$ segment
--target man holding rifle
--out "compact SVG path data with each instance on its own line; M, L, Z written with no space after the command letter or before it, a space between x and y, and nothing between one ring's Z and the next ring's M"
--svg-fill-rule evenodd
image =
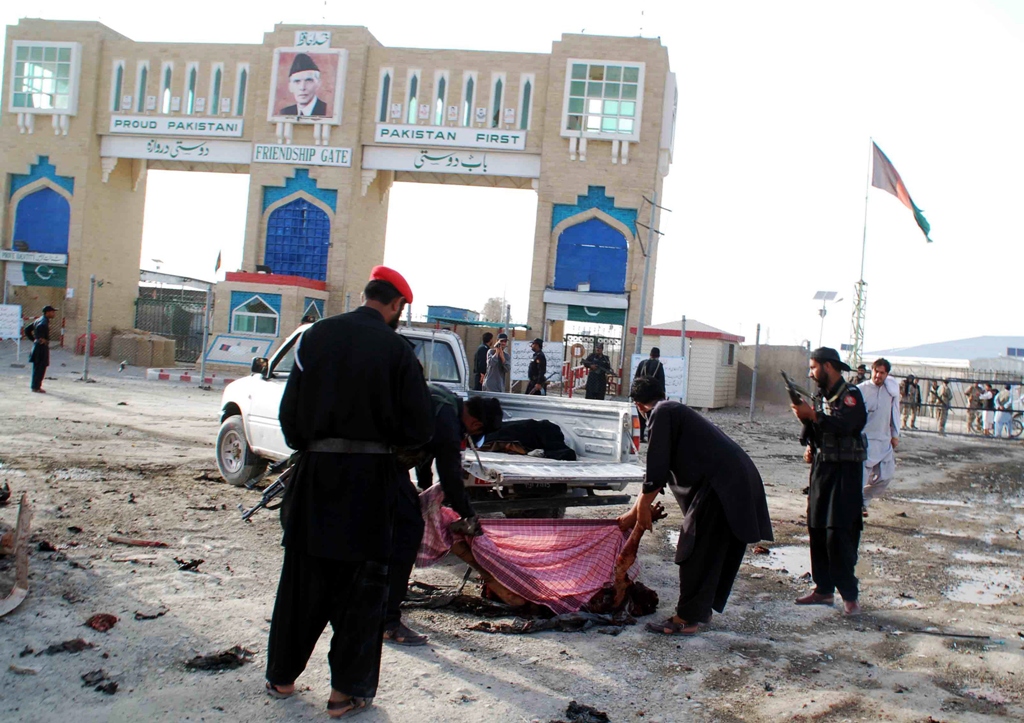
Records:
M269 636L266 691L273 697L289 697L328 620L334 631L330 649L331 689L327 712L333 717L348 716L369 706L377 690L383 637L383 616L388 594L388 562L392 553L395 507L401 484L409 484L395 457L395 448L420 446L428 442L433 431L433 410L422 370L411 346L395 332L404 307L412 300L412 290L397 271L378 265L364 291L365 303L353 312L323 319L307 329L296 344L295 361L280 404L280 425L289 446L302 452L284 500L284 560Z
M840 591L844 601L844 615L859 615L858 582L854 572L863 520L861 513L863 502L863 463L867 456L867 446L862 433L867 417L864 401L859 389L845 381L841 373L851 368L841 360L836 350L822 347L811 353L809 375L817 383L819 390L813 406L790 390L794 414L804 425L802 442L806 443L805 460L811 463L808 514L812 576L816 586L812 592L795 600L798 605L834 605L834 590Z

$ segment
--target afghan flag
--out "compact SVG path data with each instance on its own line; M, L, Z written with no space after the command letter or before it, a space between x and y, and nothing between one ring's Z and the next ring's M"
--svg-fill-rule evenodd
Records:
M872 142L873 148L872 181L871 185L886 191L898 198L906 207L912 211L916 222L924 234L928 243L933 242L929 237L930 225L919 208L913 202L901 177L887 157L876 144Z

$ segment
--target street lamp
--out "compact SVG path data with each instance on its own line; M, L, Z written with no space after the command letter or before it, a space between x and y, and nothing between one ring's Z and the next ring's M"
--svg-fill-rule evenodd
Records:
M818 313L821 319L819 335L819 348L822 345L824 321L827 314L827 302L837 303L842 301L842 298L836 299L837 292L831 291L819 291L813 296L814 300L822 300L822 306Z

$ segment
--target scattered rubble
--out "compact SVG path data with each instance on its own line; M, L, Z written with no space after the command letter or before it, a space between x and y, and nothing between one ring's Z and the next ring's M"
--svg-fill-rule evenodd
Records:
M198 655L185 663L185 667L190 670L227 670L237 668L251 661L254 652L237 645L229 649L218 653L206 655Z
M99 632L106 632L115 626L119 619L114 615L107 613L97 613L89 618L85 623L85 625Z

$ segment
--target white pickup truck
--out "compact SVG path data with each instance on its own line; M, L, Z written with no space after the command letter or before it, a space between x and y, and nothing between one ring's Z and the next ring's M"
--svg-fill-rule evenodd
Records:
M629 482L642 481L643 471L636 454L630 405L626 403L506 394L495 394L501 402L505 421L528 419L547 420L559 425L567 444L575 450L578 461L562 461L529 456L467 451L463 457L464 479L477 512L503 512L508 516L561 517L566 507L625 504L629 496L597 493L621 492ZM306 327L302 325L285 340L268 359L253 359L251 376L231 382L224 390L221 407L221 425L215 447L220 474L230 484L242 486L263 472L269 462L285 459L294 452L286 445L278 420L279 403L294 360L294 344ZM463 396L480 393L468 391L469 365L460 337L450 331L403 327L398 331L413 344L428 381L445 386Z

